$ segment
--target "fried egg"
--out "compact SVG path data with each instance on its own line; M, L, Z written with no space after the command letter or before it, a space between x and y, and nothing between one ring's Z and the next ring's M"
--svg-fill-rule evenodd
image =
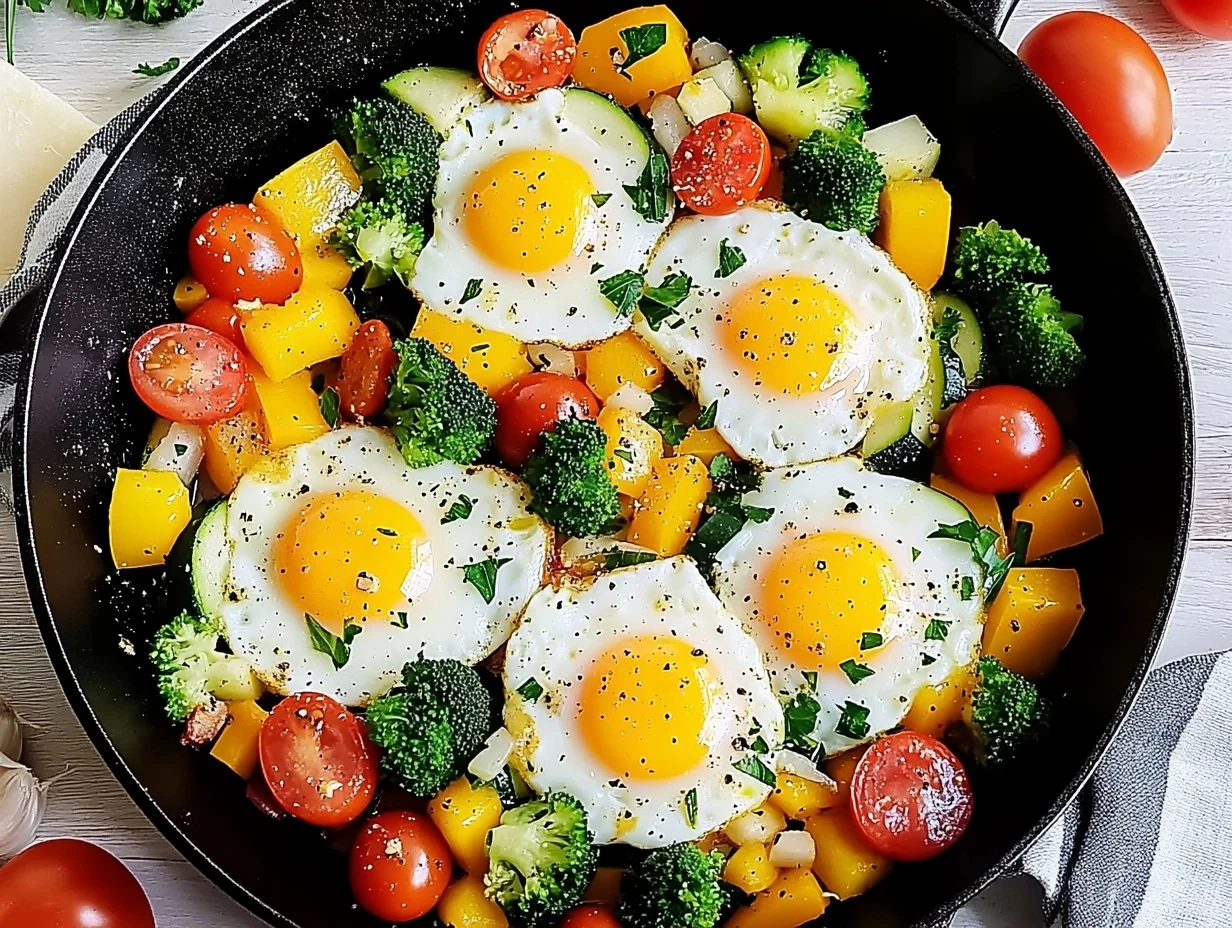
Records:
M927 299L882 251L857 232L838 232L762 203L722 216L688 216L676 222L655 251L646 276L655 287L671 274L688 274L693 284L688 297L656 328L638 311L637 331L706 408L717 400L716 428L739 456L772 467L803 463L843 454L859 443L875 410L884 403L910 399L925 383L929 348ZM720 253L729 268L743 260L731 273L720 277Z
M523 104L493 100L473 109L448 135L441 149L433 234L417 261L412 288L427 307L513 336L524 342L550 342L578 348L622 332L630 323L600 291L600 281L621 271L641 269L669 219L650 223L639 214L625 186L635 186L651 152L646 137L620 106L590 91L549 89Z
M495 467L464 467L448 462L416 470L406 466L391 436L379 429L353 427L336 430L262 461L241 478L224 511L194 543L194 580L205 609L219 618L232 651L248 659L264 685L280 695L309 690L332 696L347 705L361 705L390 688L404 664L420 656L476 663L506 640L519 613L543 581L551 531L526 509L530 492L518 479ZM467 566L485 563L495 580L488 591L468 577Z
M516 741L511 761L536 791L562 790L580 799L598 843L620 842L646 848L699 838L765 800L773 786L773 753L782 739L783 713L771 690L754 641L710 590L691 559L679 555L544 589L532 599L508 645L504 673L506 692L505 721Z
M962 504L922 484L865 470L856 458L848 458L767 472L762 489L745 497L745 504L773 508L773 516L762 524L749 523L720 551L714 571L717 595L742 621L761 649L777 696L788 701L804 693L820 704L813 731L807 734L829 756L896 726L909 709L914 695L924 686L939 683L977 656L983 620L982 568L965 542L930 537L941 524L954 524L971 518Z

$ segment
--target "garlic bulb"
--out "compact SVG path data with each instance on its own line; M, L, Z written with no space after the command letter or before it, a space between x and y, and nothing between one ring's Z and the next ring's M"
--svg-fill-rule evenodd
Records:
M15 761L20 760L23 747L22 720L5 700L0 699L0 753Z
M52 782L40 783L29 768L4 755L0 755L0 859L13 856L26 848L33 842L44 815L46 804L46 792Z

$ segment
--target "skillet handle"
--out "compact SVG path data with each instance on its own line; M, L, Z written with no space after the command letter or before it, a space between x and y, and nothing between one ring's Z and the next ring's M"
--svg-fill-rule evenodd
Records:
M1017 4L1018 0L948 0L951 4L974 19L995 35L1000 36L1004 30L1010 16Z

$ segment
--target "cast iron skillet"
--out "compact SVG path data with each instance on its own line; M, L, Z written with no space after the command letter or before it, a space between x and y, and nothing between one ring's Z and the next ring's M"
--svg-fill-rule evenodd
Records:
M135 336L174 315L168 294L185 265L185 231L204 208L228 200L248 200L258 184L328 138L328 111L401 67L425 62L470 65L479 31L510 4L497 0L277 0L249 16L178 74L99 174L76 214L57 272L33 325L28 378L19 388L15 490L24 565L36 614L67 695L97 748L146 814L191 861L250 910L279 926L346 928L377 925L352 905L342 861L303 825L270 822L245 800L240 782L221 763L179 746L177 729L164 718L146 663L121 652L121 636L140 644L173 607L159 572L113 573L108 560L106 508L114 468L136 462L151 419L128 387L122 363ZM1140 686L1161 637L1179 576L1189 520L1193 448L1190 385L1176 314L1154 252L1118 182L1057 101L990 34L940 0L881 0L862 3L766 4L749 23L747 4L673 0L689 30L739 48L769 35L801 32L858 56L875 91L875 123L917 112L944 144L941 171L961 224L992 217L1030 233L1054 259L1056 284L1067 305L1086 314L1090 369L1059 411L1085 456L1106 518L1107 535L1061 560L1080 569L1088 613L1047 688L1060 702L1055 731L1045 748L1007 777L979 782L973 826L956 849L931 863L904 867L865 897L832 908L828 924L883 928L943 925L960 905L1009 868L1074 795L1095 766ZM577 28L630 5L630 0L553 0L552 8Z

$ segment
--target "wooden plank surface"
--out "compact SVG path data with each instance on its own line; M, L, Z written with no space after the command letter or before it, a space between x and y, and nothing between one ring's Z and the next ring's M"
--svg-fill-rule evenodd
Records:
M1137 27L1159 52L1174 83L1177 134L1158 167L1126 184L1159 251L1175 293L1192 361L1198 417L1198 477L1193 538L1177 608L1160 660L1232 646L1232 496L1232 81L1232 46L1205 42L1172 26L1155 0L1091 0L1083 5L1115 14ZM28 758L42 777L70 771L53 789L41 836L74 835L98 842L122 857L143 882L153 901L161 928L257 928L259 924L189 866L145 820L96 755L68 707L42 647L21 579L13 525L0 519L0 692L42 730L30 732ZM139 98L153 85L130 72L140 62L159 62L172 55L187 59L255 5L247 0L207 0L204 8L181 21L153 29L134 24L85 21L59 9L36 16L20 9L15 51L21 68L100 123ZM1037 890L1025 880L997 886L960 916L957 925L1038 928ZM1023 0L1006 36L1012 47L1042 18L1077 6L1069 0ZM1141 427L1125 409L1127 432ZM1152 372L1142 371L1147 386Z

